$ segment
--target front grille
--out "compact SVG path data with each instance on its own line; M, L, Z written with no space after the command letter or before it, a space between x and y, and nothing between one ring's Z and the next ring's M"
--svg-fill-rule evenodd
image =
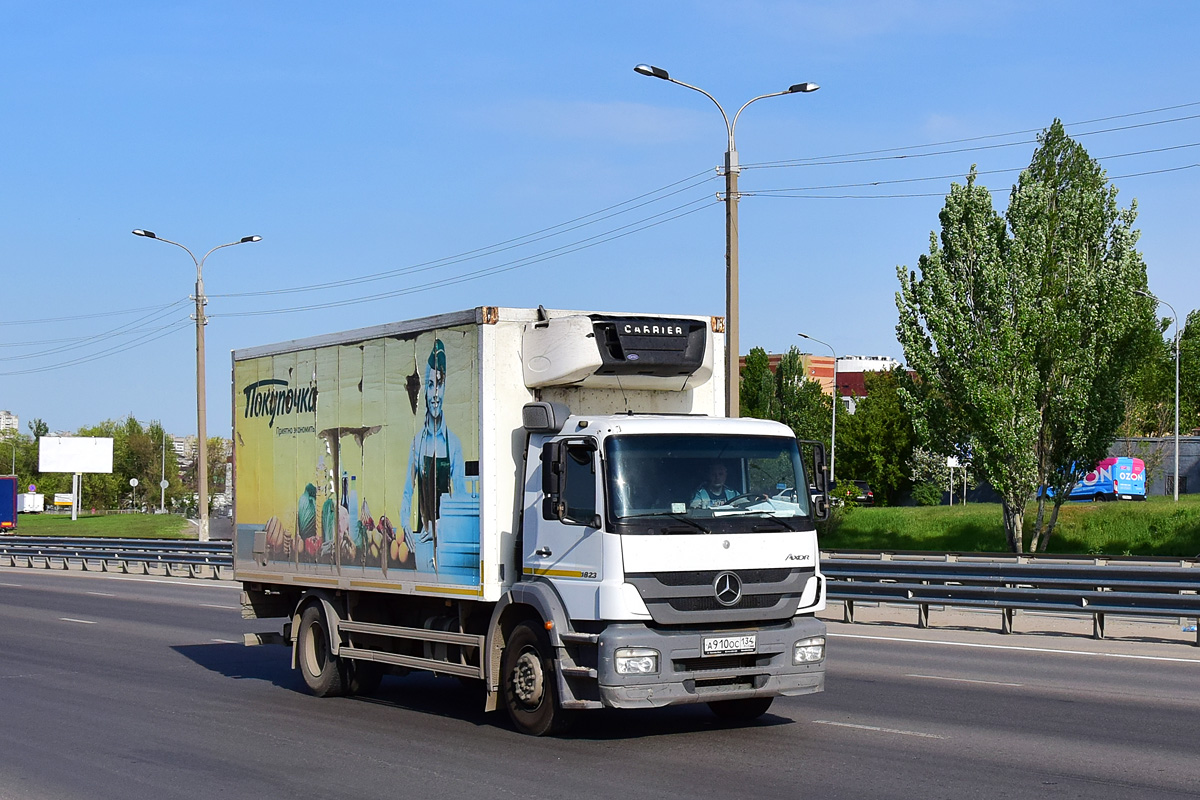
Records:
M666 625L780 621L792 617L799 606L800 599L809 581L815 579L815 569L763 568L759 569L686 571L627 574L625 580L635 586L656 623ZM742 595L738 602L730 606L724 606L717 601L714 583L723 572L732 572L741 581Z
M667 601L672 608L682 612L715 611L726 608L735 609L758 609L771 607L784 599L785 595L743 595L737 603L730 606L724 606L717 602L715 596L706 597L702 596L682 598L673 598Z
M740 670L754 668L760 666L760 662L768 663L771 657L758 654L745 654L741 655L720 656L680 659L672 660L673 667L676 672L700 673L707 671Z

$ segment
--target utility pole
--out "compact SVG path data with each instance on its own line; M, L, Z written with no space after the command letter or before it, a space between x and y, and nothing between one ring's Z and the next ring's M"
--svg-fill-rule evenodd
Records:
M734 136L737 121L741 114L750 104L762 99L796 93L810 93L820 88L817 84L808 82L795 84L783 91L766 94L751 99L740 108L731 121L722 105L707 91L670 77L666 70L646 64L638 64L633 70L639 74L664 80L698 92L706 96L718 107L727 127L728 143L725 160L726 191L724 200L726 205L726 310L725 331L726 353L726 416L734 418L739 417L740 380L738 240L738 174L740 170Z
M256 235L244 237L239 240L216 246L199 259L184 245L158 236L152 231L138 229L131 232L135 235L156 240L180 247L191 257L196 266L195 299L197 399L197 467L199 530L197 535L200 541L209 541L208 487L205 368L205 345L204 328L207 322L204 310L207 300L204 293L203 274L203 265L208 256L219 249L240 244L258 242L262 237Z

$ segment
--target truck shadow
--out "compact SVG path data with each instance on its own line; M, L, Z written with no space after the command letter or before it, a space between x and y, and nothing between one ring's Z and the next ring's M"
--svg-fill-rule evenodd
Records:
M289 659L284 648L266 646L256 647L247 647L240 643L209 643L205 644L172 646L173 650L206 669L234 679L267 681L279 687L304 691L304 683L299 673L290 669Z
M761 728L792 724L791 718L770 712L750 723L732 723L717 718L702 704L659 709L619 710L606 709L578 713L573 726L561 739L608 741L632 740L657 736L726 731L739 728ZM484 693L480 685L461 682L455 678L415 673L403 676L387 675L373 695L348 698L354 702L389 707L456 720L475 726L502 729L519 736L503 708L493 713L484 712ZM271 646L246 647L242 644L213 643L175 646L171 648L201 667L232 679L265 681L275 686L302 694L308 693L299 672L290 668L285 649Z
M793 720L785 716L769 713L751 723L732 723L719 719L702 704L658 709L626 710L605 709L578 713L570 730L559 738L573 740L611 741L630 740L666 735L723 731L740 728L771 727L792 724ZM412 674L405 676L387 676L374 696L355 698L365 702L456 719L479 726L488 726L508 731L520 737L503 708L493 713L484 712L484 693L479 685L461 683L457 679L424 674Z

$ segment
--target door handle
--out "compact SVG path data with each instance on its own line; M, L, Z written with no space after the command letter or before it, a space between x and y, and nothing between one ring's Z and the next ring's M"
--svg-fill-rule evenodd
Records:
M542 547L536 550L535 553L537 555L544 558L552 555L552 551L546 546L542 546Z

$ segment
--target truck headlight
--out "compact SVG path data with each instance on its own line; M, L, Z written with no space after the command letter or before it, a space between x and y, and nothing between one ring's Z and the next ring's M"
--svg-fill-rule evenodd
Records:
M819 662L824 658L825 637L812 637L795 642L793 649L792 660L793 665L798 665Z
M659 652L655 649L626 647L617 649L614 654L615 666L618 674L650 674L659 672Z

